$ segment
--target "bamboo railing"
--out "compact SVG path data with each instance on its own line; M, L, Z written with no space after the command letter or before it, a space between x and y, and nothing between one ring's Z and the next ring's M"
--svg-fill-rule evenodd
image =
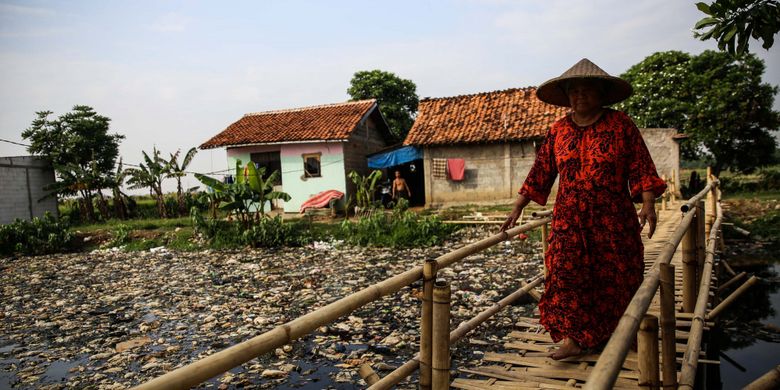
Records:
M383 297L399 291L424 277L424 266L419 266L370 286L307 314L290 321L260 335L189 364L140 385L135 389L187 389L249 361L310 333L322 326L334 322L339 318ZM552 220L549 216L523 224L491 236L438 257L428 265L434 272L450 266L465 258L513 237L520 233L544 226ZM542 277L538 276L535 280L450 333L448 322L445 334L448 343L457 341L468 332L514 300L525 294L542 281ZM381 383L398 383L416 370L420 362L418 355L385 378L377 381L370 367L360 369L368 376L372 377L371 382L376 381L373 388L388 388ZM438 363L429 359L431 368L439 368L443 373L442 360ZM447 365L447 377L449 374L449 345L446 349ZM431 282L433 278L429 278L423 282ZM431 377L432 381L438 378Z
M609 389L613 387L630 348L634 341L643 320L660 284L662 268L670 263L679 244L683 241L683 279L684 307L686 296L685 289L699 278L709 288L709 274L707 278L691 266L699 264L699 257L703 266L706 259L700 248L700 243L704 241L703 200L711 191L716 193L712 195L717 199L718 180L713 179L697 194L682 205L681 210L683 214L681 222L665 244L657 259L646 275L642 283L630 302L585 384L585 389ZM646 367L643 371L640 367L640 379L648 381L639 385L650 388L658 383L653 378L653 373L641 372L651 369ZM661 313L669 313L674 307L674 300L669 298L667 293L667 298L661 300ZM673 338L674 332L663 332L662 345L669 344L668 338ZM707 300L708 289L702 294L703 286L699 290L699 298ZM671 352L665 351L664 361L674 356ZM639 338L640 349L653 350L647 346L641 346L643 338ZM642 364L657 365L657 359ZM720 220L711 232L718 232ZM690 267L694 272L686 272L686 267ZM668 269L664 279L669 280ZM648 327L653 328L650 321ZM668 316L666 326L668 330ZM650 340L648 336L643 340ZM664 365L671 366L670 362Z

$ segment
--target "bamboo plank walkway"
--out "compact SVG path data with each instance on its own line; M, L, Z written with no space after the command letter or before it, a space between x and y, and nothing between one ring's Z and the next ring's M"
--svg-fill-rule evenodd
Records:
M457 378L450 384L454 388L472 390L493 389L497 390L552 389L579 387L583 385L599 357L597 353L559 361L546 357L549 350L555 346L549 335L539 323L537 318L519 318L516 324L517 329L508 335L500 352L487 352L477 367L460 367L461 378ZM659 223L652 241L647 239L645 231L642 236L645 249L645 269L649 269L655 261L667 240L680 222L681 216L679 209L672 208L667 211L659 211ZM677 325L677 358L679 363L685 350L688 333L691 325L690 316L681 315L682 257L679 245L670 263L675 265L675 278ZM639 376L636 352L630 351L614 386L619 389L637 388ZM658 315L660 308L659 292L657 292L647 313Z

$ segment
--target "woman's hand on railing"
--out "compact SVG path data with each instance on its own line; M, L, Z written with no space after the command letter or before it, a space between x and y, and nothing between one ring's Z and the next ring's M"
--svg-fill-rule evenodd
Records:
M524 207L529 203L529 199L525 198L523 195L519 195L517 199L514 204L513 210L507 217L507 218L500 228L500 231L503 232L514 227L517 221L521 214Z
M651 192L643 192L643 205L638 214L639 221L642 229L646 223L649 224L648 238L651 239L655 231L657 222L657 215L655 209L655 203L654 194Z

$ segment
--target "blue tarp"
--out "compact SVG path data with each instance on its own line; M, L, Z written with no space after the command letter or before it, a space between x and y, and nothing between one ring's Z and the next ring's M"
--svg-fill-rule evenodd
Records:
M368 168L386 168L399 165L423 158L423 154L421 150L413 146L406 146L401 148L381 153L368 157Z

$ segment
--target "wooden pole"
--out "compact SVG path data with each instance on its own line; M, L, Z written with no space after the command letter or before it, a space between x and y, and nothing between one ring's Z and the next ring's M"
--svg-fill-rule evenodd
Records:
M696 236L696 251L698 268L697 269L697 275L696 284L698 287L701 283L702 269L704 265L706 255L707 237L705 234L705 212L704 207L705 205L704 200L700 200L697 205L696 210L697 229Z
M670 264L661 264L659 276L660 284L660 322L662 333L662 358L663 388L676 389L677 385L676 346L676 327L675 304L675 266Z
M679 189L679 175L676 169L672 169L672 185L673 189L671 192L671 200L672 202L676 202L676 196L677 192Z
M745 390L769 390L776 389L780 388L780 365L777 366L742 389Z
M316 329L352 312L361 307L382 297L396 292L422 278L423 267L419 266L370 286L275 328L267 332L223 350L137 386L136 389L188 389L206 380L274 350L279 347L308 334ZM466 257L513 237L522 232L528 231L551 221L549 217L521 225L450 252L437 258L437 269L445 268Z
M439 279L434 283L433 298L432 359L432 390L444 390L449 389L449 381L450 357L449 344L450 306L451 292L449 284L444 280Z
M719 183L716 179L714 182L709 184L703 189L698 193L683 204L681 206L681 211L685 213L694 208L698 203L701 200L705 197L710 190L712 185Z
M722 220L722 209L718 207L715 221L713 224L705 259L697 299L689 333L687 347L683 357L681 372L679 379L679 389L693 389L697 372L698 360L701 349L701 345L705 323L705 315L709 297L709 291L712 277L712 273L717 237Z
M715 186L712 185L713 180L712 171L712 167L707 167L706 176L707 174L707 182L711 189L706 196L706 203L705 232L705 237L709 237L710 231L715 218L715 208L718 207L712 203L716 200L714 196Z
M746 276L748 274L745 272L741 272L733 277L725 283L719 286L718 287L718 293L725 291L726 288L731 285L737 282Z
M453 345L462 339L467 334L501 310L529 292L539 285L543 280L542 274L537 274L526 284L521 288L512 293L468 321L463 323L449 335L450 345ZM371 390L384 390L389 389L413 373L417 368L419 364L419 354L412 359L408 361L398 368L384 377L378 382L369 388Z
M637 355L639 370L639 379L638 384L640 388L649 389L659 389L659 362L658 339L658 318L654 316L645 314L641 322L638 334L638 351Z
M667 191L661 196L662 202L661 210L666 212L667 208L667 197L671 192L671 185L667 185ZM666 175L662 175L662 179L666 184L667 180L667 179Z
M542 262L544 273L544 277L546 278L548 274L548 270L547 270L545 258L546 258L546 254L548 250L548 228L547 224L541 225L541 233L542 249L543 249L542 256Z
M671 235L659 254L655 263L646 274L641 285L633 297L587 380L583 388L588 389L611 389L615 382L634 339L642 316L646 313L659 285L660 264L669 264L686 230L691 227L694 213L686 213L680 224Z
M695 220L695 212L688 213L694 217L694 221L686 232L682 240L681 251L683 267L682 304L682 311L686 313L692 313L695 306L697 286L696 283L697 277L696 277L698 265L696 250L696 230L697 223Z
M432 353L431 344L431 340L433 308L433 286L436 275L436 260L426 260L423 266L423 295L421 315L420 344L420 388L427 390L431 388L431 379L432 375L431 366Z
M713 319L715 318L749 288L753 285L759 281L759 277L753 276L749 279L733 292L725 299L709 312L707 316L708 319Z
M366 382L370 386L374 384L379 381L379 377L377 373L373 370L369 364L365 363L359 367L359 374Z
M534 218L538 218L550 216L553 214L553 210L543 210L541 211L536 211L532 212L532 217Z

